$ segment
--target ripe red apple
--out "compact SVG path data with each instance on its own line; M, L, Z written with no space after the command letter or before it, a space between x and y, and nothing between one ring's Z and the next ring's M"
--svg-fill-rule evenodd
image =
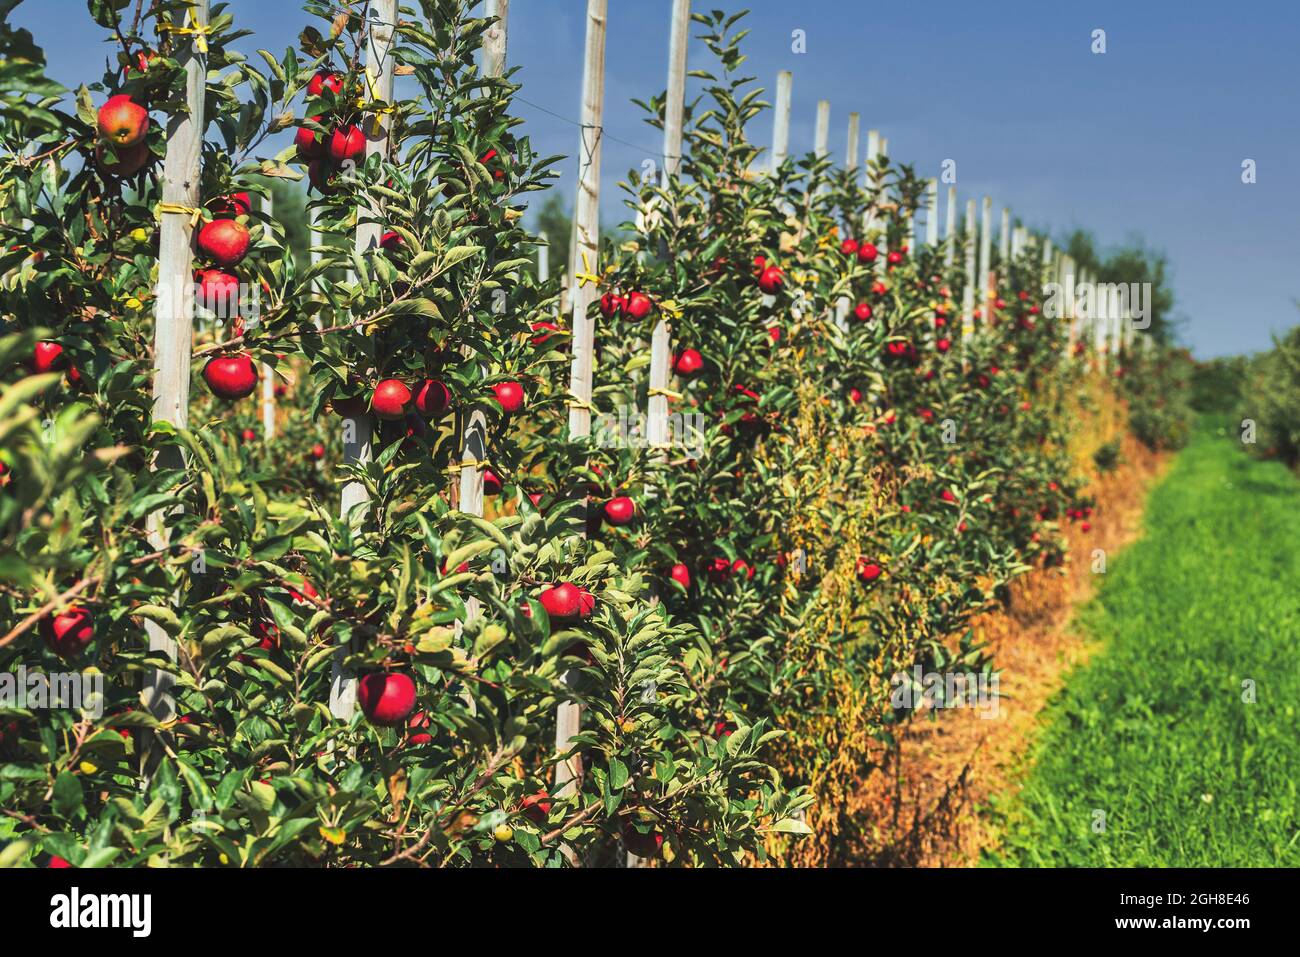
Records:
M702 355L696 350L688 348L682 351L674 361L674 371L681 376L686 377L696 374L703 368L704 362Z
M949 351L951 344L949 340L945 339L940 339L936 341L936 349L941 353L945 353Z
M678 563L672 566L669 573L669 577L674 581L678 582L684 588L689 590L691 583L691 577L689 569L685 564Z
M731 571L735 574L744 574L747 580L752 579L754 575L754 568L742 559L737 558L732 564Z
M870 319L872 315L872 309L870 305L866 303L859 303L855 308L854 313L857 319L861 321L866 321Z
M56 855L51 855L45 866L51 869L60 869L71 868L74 866L65 859Z
M209 388L217 397L228 400L237 400L250 395L256 387L258 379L257 369L250 356L246 352L233 355L217 356L209 360L205 366L202 375Z
M308 163L308 176L310 185L323 195L331 195L335 190L334 178L338 168L327 159L323 158L313 159Z
M344 80L340 73L322 70L313 75L307 85L307 92L309 96L316 97L320 96L327 87L337 96L342 91Z
M205 224L200 230L197 242L199 251L221 266L230 267L239 263L247 253L251 240L250 233L246 226L232 219L218 219Z
M631 853L642 858L649 858L656 857L662 852L663 837L661 833L642 834L635 828L630 820L625 820L621 827L621 834L625 848Z
M847 238L840 244L840 250L843 255L850 256L856 255L859 249L859 244L857 240L851 238Z
M903 254L898 251L890 251L887 255L887 263L892 266L900 264L903 260Z
M857 388L850 388L848 395L849 399L852 404L859 404L862 400L862 392Z
M636 518L636 511L635 504L631 498L624 496L618 496L605 503L603 510L605 520L614 526L624 526L629 524Z
M770 295L774 295L780 292L784 284L784 272L777 266L766 266L759 275L758 285L762 292Z
M50 341L42 341L36 343L29 366L34 374L41 374L62 369L66 364L66 358L63 347L59 343Z
M230 273L217 269L201 269L196 271L197 299L199 305L223 318L233 318L238 315L240 282L238 278Z
M416 701L416 684L410 676L402 673L373 672L364 676L357 684L357 698L363 712L371 723L383 726L395 725L407 719L414 709Z
M941 498L943 501L951 503L956 501L956 497L952 491L948 489L943 489L941 493Z
M318 159L324 155L324 146L321 140L321 133L317 130L307 126L300 126L296 132L294 142L300 157L304 159ZM309 120L319 123L321 116L312 116Z
M65 660L69 660L79 655L94 638L94 621L90 612L82 606L71 605L63 613L56 615L47 615L40 621L40 631L47 646L59 657Z
M582 591L572 583L565 582L543 589L539 596L539 601L550 617L561 621L579 618L582 613Z
M732 564L726 557L716 557L706 567L706 571L710 580L716 583L721 583L726 581L731 576Z
M447 387L440 380L426 379L417 388L414 401L416 410L422 415L428 418L439 418L444 414L451 404L451 394Z
M882 573L882 568L877 564L868 560L864 557L860 557L857 561L856 572L859 579L865 582L870 582L879 578Z
M323 460L326 453L326 447L321 443L315 443L310 450L311 459L318 461Z
M614 293L607 292L602 295L599 301L599 309L602 315L606 318L612 318L620 312L624 310L626 304L624 298Z
M389 378L380 381L375 387L372 394L371 407L374 414L382 419L392 421L401 419L405 416L412 401L412 395L408 387L398 380Z
M538 332L541 330L560 331L560 327L553 322L547 321L541 321L531 324L531 331ZM532 337L530 341L534 345L541 345L548 341L551 337L550 332L540 332L539 334Z
M249 215L252 208L249 192L236 192L223 197L218 197L210 202L207 207L215 216L231 218Z
M629 318L638 321L644 319L651 311L653 303L649 296L639 291L634 291L627 296L624 308Z
M142 142L132 147L114 147L118 158L116 162L111 163L104 161L105 151L103 144L96 145L96 160L99 167L104 173L121 177L128 177L133 175L146 165L152 158L152 154L146 142Z
M409 734L407 742L410 745L420 745L429 743L433 740L432 735L426 729L432 724L429 717L424 711L418 711L410 717L406 727L417 730Z
M860 244L857 250L857 255L860 262L865 263L871 263L875 261L878 255L878 249L873 243L865 242Z
M514 413L519 411L524 407L525 396L523 386L517 382L512 381L496 384L492 387L496 398L505 413Z
M341 164L350 161L355 163L364 157L366 142L365 136L360 127L354 124L349 124L335 129L330 136L328 142L328 155L334 161Z
M119 94L109 98L98 112L97 124L99 133L104 140L113 143L115 147L133 147L143 142L149 127L149 115L146 109L133 101L129 95Z
M552 806L551 795L544 789L523 798L520 804L520 810L523 815L539 825L546 825Z
M503 486L502 481L498 475L490 469L484 469L483 473L484 491L484 495L497 495L501 493Z
M394 231L387 231L381 236L379 246L386 251L392 251L405 242L400 234Z
M256 433L252 428L247 428L242 431L241 436L242 440L246 442L252 442L256 440Z

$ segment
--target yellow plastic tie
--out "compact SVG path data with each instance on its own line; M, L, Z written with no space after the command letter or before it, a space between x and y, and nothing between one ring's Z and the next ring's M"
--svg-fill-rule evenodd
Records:
M370 109L377 113L384 114L392 113L394 109L393 105L387 102L380 94L377 84L377 78L372 68L367 66L365 73L368 94L372 104L383 103L384 105L380 106L370 105Z
M648 396L662 395L675 400L682 400L683 394L664 388L655 387L649 389Z
M595 408L590 403L575 396L571 396L568 402L568 406L574 408L583 408L590 412L595 411Z
M584 272L575 274L580 288L584 287L589 283L599 285L601 282L601 276L591 273L591 267L586 253L584 250L581 255L582 257Z
M160 201L155 208L157 213L161 215L167 213L182 215L187 215L191 217L190 226L192 230L197 224L202 214L202 210L198 208L184 205Z
M484 461L470 460L450 465L447 470L454 473L462 470L468 468L476 470L480 470L486 468L488 463Z
M191 3L187 15L187 26L176 26L165 23L159 24L157 28L160 32L170 32L178 35L191 36L195 38L194 46L199 53L207 55L208 51L208 46L206 38L210 31L209 25L198 23L195 15L194 4Z

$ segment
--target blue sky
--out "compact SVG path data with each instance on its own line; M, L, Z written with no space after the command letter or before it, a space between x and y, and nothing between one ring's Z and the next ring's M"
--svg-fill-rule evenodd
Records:
M1265 349L1272 335L1298 323L1300 244L1300 124L1296 123L1300 76L1293 65L1300 40L1300 3L1269 0L1249 4L1180 0L1000 0L994 3L948 0L861 3L848 0L696 0L696 8L749 9L748 68L768 88L782 68L794 71L792 152L811 149L817 99L832 101L832 152L843 157L848 112L860 111L864 130L877 127L889 139L891 155L935 176L943 159L956 159L961 200L988 194L1033 226L1059 234L1077 225L1092 230L1104 245L1138 236L1169 256L1182 338L1201 357ZM663 90L671 0L610 0L604 164L605 215L622 219L616 184L629 169L656 155L659 137L629 100ZM579 113L585 0L512 0L509 51L529 102L576 121ZM81 0L25 0L12 19L33 31L49 57L52 76L68 85L97 78L108 49ZM256 45L282 51L307 21L296 0L232 0L236 23L257 31ZM577 126L521 102L526 131L543 153L576 154ZM1107 53L1090 52L1093 29L1106 30ZM1241 162L1256 161L1258 183L1241 183ZM575 166L562 163L559 188L571 192ZM792 53L791 33L806 31L807 52ZM708 66L704 50L694 44L690 66ZM754 132L761 142L771 137L766 116Z

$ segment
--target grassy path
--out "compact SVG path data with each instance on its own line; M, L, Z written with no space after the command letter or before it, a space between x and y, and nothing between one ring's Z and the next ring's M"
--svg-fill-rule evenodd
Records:
M1065 689L1044 714L1048 723L1032 756L1022 792L993 806L1003 830L1003 850L988 863L1030 866L1300 866L1300 482L1279 465L1250 460L1214 425L1203 421L1193 440L1149 499L1144 537L1111 562L1097 597L1085 610L1082 625L1105 642L1102 652L1069 679Z

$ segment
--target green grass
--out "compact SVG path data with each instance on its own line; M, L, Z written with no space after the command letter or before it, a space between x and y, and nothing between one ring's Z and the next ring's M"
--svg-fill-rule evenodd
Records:
M1300 866L1300 482L1280 465L1250 460L1218 424L1203 420L1190 444L1148 500L1144 537L1111 561L1097 596L1083 612L1082 625L1105 642L1099 654L1073 675L1047 712L1048 726L1033 751L1022 794L995 802L988 812L1001 819L1004 848L985 863L1028 866ZM1255 703L1243 702L1245 681L1254 682ZM1105 832L1094 831L1095 811L1105 814Z

